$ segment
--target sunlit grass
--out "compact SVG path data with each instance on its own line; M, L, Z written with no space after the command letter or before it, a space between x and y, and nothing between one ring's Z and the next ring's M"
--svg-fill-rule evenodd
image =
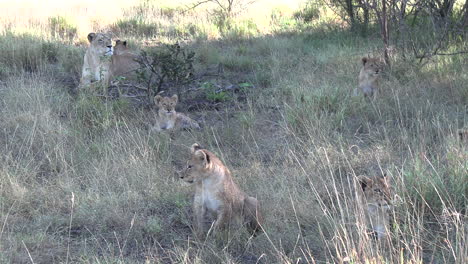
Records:
M190 1L115 1L108 3L89 1L31 1L0 2L0 51L0 148L3 154L0 163L0 263L17 263L167 263L464 263L468 255L467 231L467 204L468 148L458 140L456 130L467 125L467 63L463 56L433 58L421 67L397 57L392 67L384 73L380 95L372 101L350 96L356 86L361 57L378 50L381 45L377 35L365 38L345 30L330 9L322 10L318 19L309 23L293 15L304 11L302 1L258 1L224 25L212 13L212 6L205 6L188 13L181 13ZM209 107L187 112L203 124L203 130L156 134L149 131L155 116L151 105L123 97L112 100L83 93L73 93L81 73L81 65L89 31L112 31L116 37L128 39L132 49L146 48L178 41L196 54L195 72L207 74L187 87L166 87L168 92L181 91L180 108L186 109L199 102ZM252 239L243 229L235 230L228 238L211 236L205 241L196 241L192 234L191 204L192 187L180 181L175 171L185 164L189 146L197 141L217 154L230 169L236 182L247 193L260 201L265 218L265 233ZM391 235L381 243L374 240L363 223L363 208L356 203L354 178L359 175L378 176L390 176L397 199L390 218ZM217 89L240 86L237 92Z

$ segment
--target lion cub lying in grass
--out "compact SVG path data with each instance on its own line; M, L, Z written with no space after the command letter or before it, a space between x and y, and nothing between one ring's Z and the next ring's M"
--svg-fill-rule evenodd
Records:
M357 178L358 182L357 191L359 203L363 205L366 215L366 222L377 235L378 240L379 239L386 237L389 229L390 213L392 206L391 192L387 177L377 177L372 179L365 176L360 176Z
M197 235L200 239L205 231L205 217L210 216L215 219L213 227L215 231L230 226L236 222L237 224L242 223L246 224L250 232L254 235L261 230L261 224L262 220L257 199L246 194L235 184L228 169L214 154L207 150L202 148L198 144L194 144L191 149L191 157L187 163L187 167L182 172L180 176L184 181L195 184L195 193L193 206L194 212L194 227Z
M153 129L157 131L167 130L186 129L192 128L201 129L198 123L187 116L183 114L175 112L175 107L178 101L178 96L174 95L171 97L163 97L157 94L154 99L156 104L159 108L157 117L156 118L156 124Z
M379 86L380 73L382 72L382 64L380 60L376 58L371 58L364 57L362 60L363 65L360 71L359 78L359 89L361 90L365 97L373 97L377 91ZM356 95L358 94L358 90L356 89L354 94Z

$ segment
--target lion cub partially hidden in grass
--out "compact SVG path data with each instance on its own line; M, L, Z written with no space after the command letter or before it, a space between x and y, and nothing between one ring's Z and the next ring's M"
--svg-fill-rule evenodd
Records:
M178 101L178 96L174 95L171 97L163 97L157 94L154 99L156 104L159 108L157 117L156 118L156 124L153 129L157 131L167 130L184 129L192 128L201 129L198 123L187 116L183 114L175 112L175 107Z
M360 71L359 78L359 88L365 97L373 97L376 93L378 89L379 85L380 74L382 71L382 63L380 59L363 57L362 60L363 65ZM356 97L358 94L358 90L356 89L354 93Z
M366 224L377 234L377 238L380 239L386 237L389 230L390 212L389 212L392 207L391 191L387 177L379 177L371 178L364 176L356 177L358 182L357 191L359 203L363 205L366 216Z
M191 157L187 163L187 167L182 172L180 176L184 181L195 184L195 193L193 206L194 214L194 228L197 235L200 239L204 235L205 229L204 224L207 216L215 220L213 227L215 231L236 224L246 224L250 232L254 235L261 230L261 224L262 220L257 199L249 196L239 189L232 179L229 169L211 152L205 149L201 148L198 144L194 144L191 148Z

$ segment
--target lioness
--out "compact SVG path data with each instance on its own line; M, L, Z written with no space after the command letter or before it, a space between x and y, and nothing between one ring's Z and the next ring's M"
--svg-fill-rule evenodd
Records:
M359 89L363 92L365 97L370 96L368 97L373 97L377 91L379 84L379 77L382 70L382 65L379 59L375 58L371 58L363 57L362 60L363 65L360 71L359 78ZM356 88L355 95L357 95L358 91Z
M376 234L378 239L385 237L388 233L389 227L388 227L390 219L389 211L392 207L391 192L387 177L377 177L372 179L365 176L360 176L357 178L358 184L357 189L358 199L359 203L364 206L367 223Z
M204 229L205 217L211 216L211 220L215 219L213 228L216 230L229 226L235 223L242 223L246 224L250 232L254 235L261 231L261 226L262 218L259 212L259 205L257 199L249 196L239 189L232 179L229 169L211 152L202 148L197 144L193 144L191 148L191 158L187 161L187 166L180 175L180 178L187 182L195 184L195 193L193 205L194 213L194 226L196 234L200 237L205 233Z
M154 128L155 131L168 130L183 129L192 128L201 129L198 123L187 116L183 114L175 112L175 107L178 101L178 96L174 95L171 97L163 97L157 94L154 98L155 103L159 108L158 112L158 116L156 118L156 124Z
M82 74L79 87L91 84L92 82L103 81L106 86L109 78L110 57L113 53L112 41L111 37L107 34L101 33L89 33L87 37L90 44L86 52L84 57L84 61L82 69Z
M127 78L131 77L135 75L135 71L141 67L137 61L139 56L130 50L127 45L127 41L116 40L116 44L113 48L113 54L111 58L110 75L110 81L119 76Z

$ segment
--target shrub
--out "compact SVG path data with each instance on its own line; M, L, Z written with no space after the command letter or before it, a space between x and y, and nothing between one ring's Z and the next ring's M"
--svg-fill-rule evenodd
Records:
M212 83L210 82L204 82L201 88L205 91L206 99L215 102L221 102L229 100L229 95L224 91L217 91L217 87Z
M304 22L308 23L313 21L314 20L319 18L320 14L320 9L317 3L312 3L312 1L308 1L306 5L303 9L296 11L293 15L296 20L301 20Z
M164 83L170 83L177 85L183 84L191 81L193 76L193 65L195 54L196 53L183 47L182 47L177 43L162 46L162 47L152 49L142 53L141 60L139 62L143 68L150 68L149 72L140 72L140 78L150 84L156 83L148 92L148 96L151 97L160 92L160 91Z

